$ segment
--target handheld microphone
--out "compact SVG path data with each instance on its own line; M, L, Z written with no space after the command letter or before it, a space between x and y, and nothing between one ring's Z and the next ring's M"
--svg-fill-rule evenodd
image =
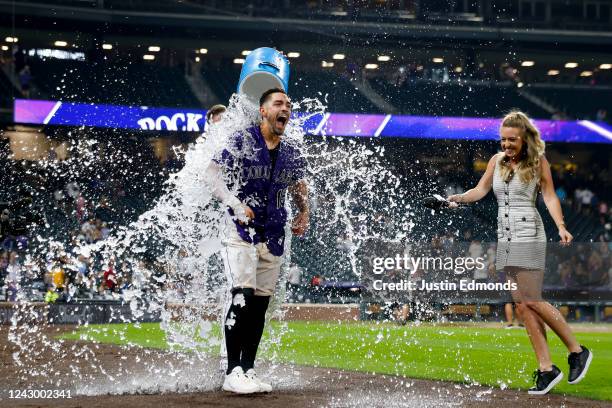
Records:
M455 208L461 208L468 207L464 204L462 204L448 201L447 199L438 194L434 194L425 198L421 200L424 207L432 209L437 210L448 208L454 209Z

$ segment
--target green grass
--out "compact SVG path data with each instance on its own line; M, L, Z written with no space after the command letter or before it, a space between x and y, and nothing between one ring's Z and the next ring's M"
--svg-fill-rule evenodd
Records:
M531 373L537 365L526 334L523 330L507 330L495 328L483 328L476 325L448 326L424 325L399 327L392 324L308 322L289 322L285 333L279 343L268 343L262 357L279 362L362 371L374 373L399 375L416 378L451 381L521 389L527 389L531 384ZM594 359L587 377L579 384L571 386L564 381L554 389L556 393L603 400L612 400L612 333L581 332L579 327L576 332L579 341L593 349ZM127 344L164 349L168 348L164 331L154 322L137 326L131 325L92 325L62 336L64 339L87 340L117 344ZM549 342L553 359L567 377L566 349L554 334L549 334ZM213 334L218 333L218 328L213 328ZM274 322L275 329L280 326Z

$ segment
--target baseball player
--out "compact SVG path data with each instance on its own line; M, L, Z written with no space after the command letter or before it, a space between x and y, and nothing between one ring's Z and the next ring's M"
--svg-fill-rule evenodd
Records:
M223 390L243 394L272 391L271 385L262 381L254 370L254 362L265 324L265 314L279 276L284 248L287 213L285 206L285 193L290 192L298 210L291 227L293 234L300 236L305 233L309 220L306 183L303 179L306 163L297 147L282 138L291 113L291 104L284 90L276 88L266 91L260 99L261 124L249 128L233 137L228 146L207 168L206 174L211 193L229 207L228 216L222 229L224 247L221 252L225 268L231 287L231 301L228 305L224 323L224 330L228 364ZM237 195L230 193L230 187L237 187Z
M208 124L219 123L221 120L223 115L226 111L227 109L224 105L220 104L217 104L213 106L207 111L206 117L206 121Z

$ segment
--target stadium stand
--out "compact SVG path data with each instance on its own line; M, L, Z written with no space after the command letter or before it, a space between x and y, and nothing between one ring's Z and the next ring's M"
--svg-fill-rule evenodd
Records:
M435 116L468 116L497 117L502 112L507 112L514 108L521 109L532 117L539 118L547 118L551 115L541 108L522 97L516 92L516 87L509 84L497 84L489 82L438 82L426 80L407 81L399 87L380 78L371 81L374 88L382 95L388 97L390 102L404 114Z
M526 89L531 93L541 98L559 110L572 118L585 119L596 119L596 113L601 109L610 110L612 101L612 88L608 87L589 86L587 85L577 86L557 84L553 85L535 83L527 86Z
M7 76L3 70L0 70L0 123L9 123L12 119L12 115L13 101L14 97L18 97L21 96L21 92L13 86L13 84Z
M320 70L318 71L297 71L292 81L292 97L297 100L315 97L328 106L328 110L334 112L383 113L355 88L354 84L349 79L334 72Z
M120 60L102 63L62 60L49 58L44 60L34 57L27 60L32 72L35 93L31 96L62 100L144 106L197 107L200 103L194 95L185 79L181 66L170 67L159 63L124 63ZM382 75L369 79L372 89L401 114L441 116L466 116L497 117L501 113L517 108L536 118L550 118L551 113L521 95L515 84L508 82L461 80L439 81L427 79L410 79L398 86ZM290 94L295 100L316 97L326 104L329 112L385 113L359 91L346 73L324 69L294 70L291 77ZM557 85L534 83L527 85L524 89L563 113L565 117L581 119L595 119L599 110L608 108L606 101L612 100L612 87ZM225 103L235 90L235 84L240 72L240 65L225 61L217 66L203 65L202 74L218 101ZM3 107L11 107L12 85L3 73L0 77Z
M51 99L58 99L72 101L144 106L191 107L196 107L201 104L192 93L180 67L168 67L157 63L149 64L114 61L110 63L97 63L51 59L30 58L28 62L32 68L33 81L42 94Z
M594 11L597 7L595 3L585 7L577 0L568 0L560 5L554 2L550 5L550 13L544 13L545 4L533 9L516 7L516 3L501 2L505 7L482 7L479 2L415 1L362 2L338 1L279 2L272 0L262 0L255 2L248 0L236 0L224 2L202 0L186 2L171 2L160 0L46 0L47 4L94 9L108 9L116 12L124 10L145 10L149 12L202 13L213 15L238 17L242 16L296 18L334 22L343 22L410 23L419 22L435 25L445 25L519 27L576 29L578 28L603 31L609 30L610 22L606 15L605 3L601 4L602 11L600 15ZM41 0L23 0L19 3L39 3Z
M317 98L327 106L328 111L337 112L383 113L378 108L356 89L350 80L333 71L315 70L308 71L294 70L291 75L289 87L289 94L295 101L300 101L306 98ZM219 68L204 68L203 75L221 102L227 101L235 90L240 73L240 66L236 64L227 64Z
M239 78L241 66L226 61L222 61L221 65L212 66L208 64L202 66L202 75L209 85L220 103L226 103L234 92L236 91L237 78Z
M15 88L10 80L2 70L0 70L0 108L8 109L12 107L14 97L18 96L22 93L17 89Z

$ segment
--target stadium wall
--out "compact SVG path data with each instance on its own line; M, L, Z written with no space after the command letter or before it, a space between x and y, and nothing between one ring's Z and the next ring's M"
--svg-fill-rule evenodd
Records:
M17 310L21 311L20 316L24 317L25 321L20 318L20 323L77 324L97 324L135 322L153 322L160 321L160 312L139 312L137 316L132 311L129 304L124 304L117 302L60 303L56 304L36 303L18 303L0 302L0 324L6 325L11 324L11 320ZM283 320L336 321L356 321L360 318L359 304L336 305L307 304L282 304ZM183 313L198 313L197 307L181 304L169 304L167 308L171 311L174 318ZM205 311L202 317L208 320L214 320L218 317ZM203 307L202 310L213 310L213 307Z

